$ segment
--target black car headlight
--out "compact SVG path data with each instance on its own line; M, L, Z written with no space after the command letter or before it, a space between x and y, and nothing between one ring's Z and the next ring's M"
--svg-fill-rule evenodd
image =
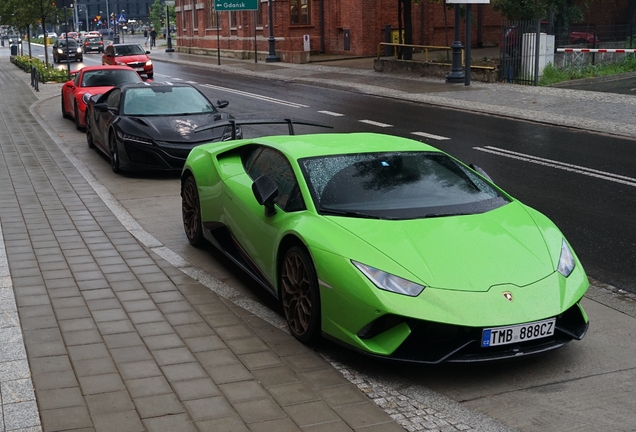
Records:
M399 294L415 297L419 295L426 287L391 274L377 269L376 268L352 261L352 264L357 268L379 289Z
M124 133L120 131L117 131L117 135L120 140L130 142L147 145L153 145L153 141L150 139L136 136Z
M575 261L571 250L564 238L562 241L561 252L557 269L563 276L567 278L571 274L574 269L575 265Z

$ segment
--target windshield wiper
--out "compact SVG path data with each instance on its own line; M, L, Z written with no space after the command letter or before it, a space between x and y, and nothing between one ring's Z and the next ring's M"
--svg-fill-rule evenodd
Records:
M324 214L340 216L356 217L360 218L379 219L389 219L381 217L360 212L348 210L341 210L330 208L324 207L320 207L320 212Z

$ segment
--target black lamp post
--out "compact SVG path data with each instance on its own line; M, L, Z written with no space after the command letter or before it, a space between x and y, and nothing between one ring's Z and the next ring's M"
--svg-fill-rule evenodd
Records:
M276 56L275 47L275 39L273 35L273 19L272 0L268 0L269 18L269 36L268 40L269 44L269 52L266 58L266 62L279 62L280 58Z
M174 50L172 46L170 30L169 11L169 6L174 6L175 2L174 0L165 0L166 10L166 27L167 43L167 47L164 52L174 52Z
M446 76L446 82L457 83L464 82L464 72L462 66L462 49L463 47L460 40L460 4L455 4L455 40L452 45L452 66L451 73Z

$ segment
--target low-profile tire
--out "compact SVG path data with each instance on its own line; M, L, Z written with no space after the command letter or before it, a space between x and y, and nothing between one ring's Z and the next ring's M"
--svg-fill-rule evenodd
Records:
M196 181L193 176L189 176L183 183L181 192L182 202L182 215L184 230L189 243L196 246L202 245L204 239L202 229L200 203Z
M111 165L113 172L118 174L121 173L119 154L116 139L115 132L111 131L109 135L109 154Z
M66 111L65 109L64 102L63 94L62 93L61 100L61 106L62 114L63 118L67 119L70 118L70 117Z
M316 272L311 257L305 248L300 246L294 246L286 251L280 264L279 277L280 299L291 334L301 342L306 343L316 339L320 335L321 325L321 311L319 287Z
M77 104L77 101L75 101L74 104L74 117L75 125L77 130L83 130L83 125L82 127L79 118L79 112Z

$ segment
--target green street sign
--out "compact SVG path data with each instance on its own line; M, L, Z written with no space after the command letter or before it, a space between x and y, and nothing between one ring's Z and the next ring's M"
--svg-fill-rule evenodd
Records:
M235 11L254 10L258 10L258 0L215 0L214 7L215 11Z

